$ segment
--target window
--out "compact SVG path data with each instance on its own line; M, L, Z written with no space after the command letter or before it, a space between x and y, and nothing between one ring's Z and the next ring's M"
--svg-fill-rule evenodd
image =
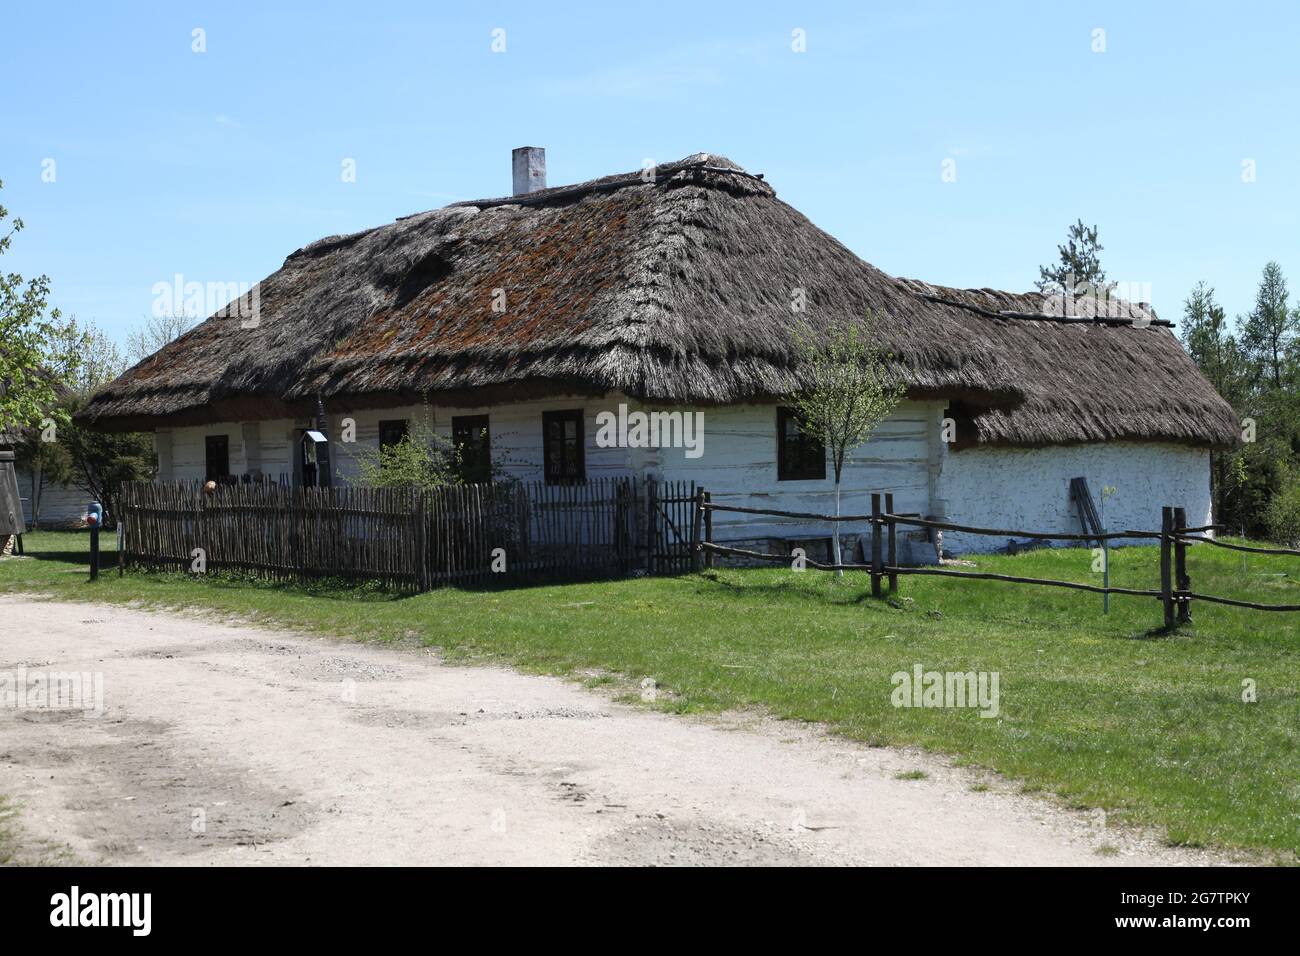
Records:
M409 422L405 419L399 420L381 420L378 424L379 445L381 450L399 444L409 434Z
M451 418L453 443L459 451L461 479L468 483L482 483L491 481L491 452L489 422L489 415L461 416Z
M205 481L211 480L219 483L229 481L230 477L229 458L229 437L225 435L210 435L205 437Z
M544 476L547 484L576 484L585 482L583 423L581 410L545 411L543 415L544 443Z
M826 477L826 454L823 441L818 437L805 433L796 410L786 407L777 407L777 446L778 480L820 480Z

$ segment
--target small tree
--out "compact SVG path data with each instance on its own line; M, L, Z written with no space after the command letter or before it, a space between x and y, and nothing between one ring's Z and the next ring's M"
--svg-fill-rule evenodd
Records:
M80 426L75 421L59 430L57 442L40 451L45 480L78 488L94 500L101 502L106 512L105 526L115 525L119 513L118 504L123 482L149 479L154 473L153 451L151 437L148 433L105 433Z
M891 380L888 369L889 356L877 343L874 333L878 322L870 312L862 323L835 325L819 336L803 323L795 328L795 342L800 361L799 369L803 390L793 398L792 405L807 433L821 437L831 457L834 474L836 518L841 514L841 485L844 466L853 450L867 441L878 426L897 406L903 396L903 388ZM837 521L833 537L834 564L842 564L839 530Z

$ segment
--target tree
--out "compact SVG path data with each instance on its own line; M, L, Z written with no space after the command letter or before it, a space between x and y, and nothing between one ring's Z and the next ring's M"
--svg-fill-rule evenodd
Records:
M105 507L105 526L113 526L117 519L121 487L124 482L150 479L154 470L152 436L147 433L107 433L83 427L75 423L59 430L59 439L46 465L48 480L78 488Z
M1236 451L1212 453L1211 483L1216 520L1249 535L1286 535L1296 496L1294 486L1300 465L1300 315L1289 307L1286 281L1276 261L1265 266L1251 314L1238 317L1235 335L1229 332L1223 309L1215 302L1213 289L1199 282L1184 304L1183 339L1190 356L1243 422L1251 422L1250 437Z
M33 482L33 522L39 520L39 500L44 486L51 482L78 488L105 507L107 525L115 522L121 483L150 477L153 470L152 436L142 433L106 434L87 429L75 422L72 416L98 389L124 371L125 363L113 342L91 322L82 326L74 318L61 325L56 334L64 349L73 350L81 357L75 365L52 369L51 375L60 387L59 421L53 429L31 430L17 449L17 457L31 470Z
M1264 268L1253 309L1242 324L1242 344L1255 366L1257 377L1274 388L1281 388L1293 360L1297 334L1300 329L1300 312L1289 310L1287 283L1278 262L1270 261Z
M195 326L197 320L184 314L176 315L168 313L163 315L150 315L143 326L131 332L128 336L126 349L129 362L133 365L150 356Z
M795 328L795 342L800 361L799 368L802 390L792 398L792 405L805 431L821 438L830 454L834 471L836 517L841 514L841 484L844 466L851 451L866 442L878 426L897 406L903 395L903 389L891 380L888 370L888 356L878 345L874 332L878 322L870 313L862 323L832 326L824 335L817 336L804 323ZM839 529L837 525L833 538L834 564L842 564Z
M56 349L61 355L75 354L78 360L72 365L55 366L49 368L62 385L70 389L84 402L96 391L126 370L127 364L120 351L113 341L92 322L81 325L75 315L60 324L55 333Z
M1249 386L1249 372L1247 356L1235 337L1231 333L1223 307L1216 302L1214 289L1202 281L1197 284L1184 302L1183 341L1189 354L1221 396L1236 408L1240 405Z
M1225 311L1216 301L1214 289L1202 281L1195 286L1184 303L1184 318L1182 324L1183 342L1190 356L1217 391L1237 411L1239 419L1245 416L1250 386L1250 364L1245 353L1229 329ZM1226 519L1234 514L1235 508L1226 493L1231 477L1230 466L1238 453L1216 451L1212 453L1211 490L1215 516Z
M1274 540L1288 547L1295 547L1300 540L1300 468L1289 464L1283 470L1282 481L1279 489L1269 501L1264 518L1270 537Z
M14 435L39 422L51 413L64 420L65 413L58 406L58 388L48 369L74 369L80 360L77 352L66 350L61 334L60 313L56 308L48 311L49 279L43 275L26 281L20 274L0 272L0 435ZM8 250L14 237L23 227L22 219L14 218L6 231L4 223L9 216L8 210L0 204L0 256Z
M1099 243L1097 226L1085 227L1081 219L1068 228L1067 241L1064 245L1058 245L1058 263L1048 266L1040 266L1037 287L1040 292L1072 292L1082 287L1108 292L1114 287L1114 283L1107 283L1105 273L1101 266L1099 256L1103 248Z

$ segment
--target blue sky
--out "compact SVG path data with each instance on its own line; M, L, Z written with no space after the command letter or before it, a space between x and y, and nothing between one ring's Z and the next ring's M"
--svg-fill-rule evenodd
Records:
M1157 311L1175 320L1194 281L1210 281L1231 314L1248 310L1262 265L1273 257L1299 283L1300 125L1295 122L1300 81L1295 52L1300 13L1294 4L800 3L509 4L373 3L7 5L0 105L2 202L27 223L2 268L51 276L55 305L97 323L119 341L150 312L159 281L256 282L305 243L460 199L509 193L511 147L546 146L552 186L704 151L728 156L773 183L778 195L886 272L949 285L1027 289L1077 216L1098 224L1110 278L1149 285ZM794 29L806 31L806 53L791 50ZM194 29L204 30L207 52L192 52ZM956 182L942 181L943 160L955 160ZM496 28L505 29L505 53L491 51ZM356 161L356 182L342 181L345 159ZM1254 160L1256 181L1243 183L1243 161ZM1105 52L1093 52L1097 28L1104 30ZM41 180L53 158L54 182Z

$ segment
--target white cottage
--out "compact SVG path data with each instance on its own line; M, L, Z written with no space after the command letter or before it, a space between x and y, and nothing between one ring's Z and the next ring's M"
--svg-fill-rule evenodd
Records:
M795 511L833 511L833 475L820 444L803 433L782 400L799 388L800 372L790 336L796 320L818 329L875 314L908 400L853 457L844 477L845 513L867 511L871 492L893 492L896 511L984 526L1071 532L1081 529L1069 492L1072 478L1117 489L1104 506L1109 527L1155 527L1162 504L1183 505L1194 524L1210 521L1210 451L1236 442L1234 413L1199 373L1171 332L1147 307L981 290L950 289L884 275L778 199L770 184L722 157L700 153L664 167L547 189L541 150L515 150L515 195L460 203L356 234L322 239L291 254L253 293L222 310L103 389L79 416L99 428L155 432L161 479L319 481L307 431L329 435L330 481L355 481L357 452L397 439L419 419L465 446L476 469L488 459L505 474L562 484L613 475L695 480L722 502ZM600 423L623 410L703 416L694 447L635 447L601 440ZM825 536L824 526L719 513L714 538L737 543ZM955 550L1004 547L1005 540L949 538Z

